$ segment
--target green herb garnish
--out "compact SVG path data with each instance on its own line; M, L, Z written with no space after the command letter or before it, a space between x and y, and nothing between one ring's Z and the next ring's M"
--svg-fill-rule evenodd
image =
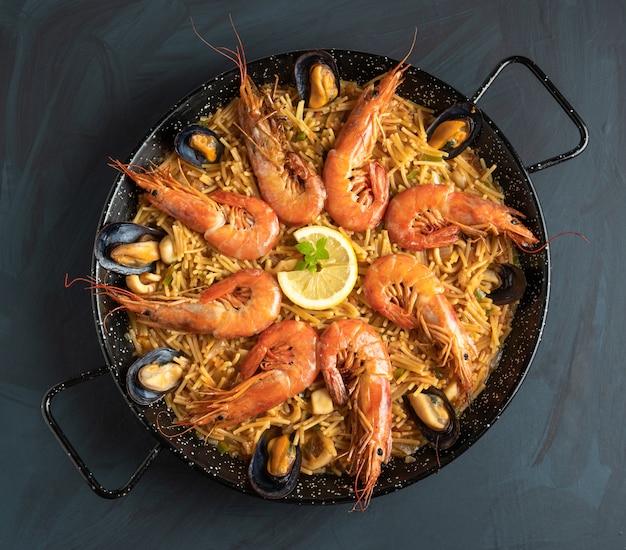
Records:
M307 270L313 273L321 269L320 261L323 260L329 259L329 254L325 247L328 238L322 237L314 244L308 241L302 241L296 245L296 249L304 255L304 259L296 264L296 270L300 271Z
M442 161L442 157L439 156L429 155L424 154L422 157L423 162L424 161L435 162L440 162Z
M418 170L416 169L412 169L407 175L407 179L408 181L412 181L416 178L418 174Z
M174 273L180 264L178 263L174 263L174 264L169 265L164 274L163 283L164 287L169 287L172 285Z
M220 441L217 445L216 447L218 452L221 454L225 454L225 453L229 452L229 448L228 444L223 441Z
M295 133L294 137L294 141L298 142L299 141L305 141L307 137L305 132L303 131L299 131Z

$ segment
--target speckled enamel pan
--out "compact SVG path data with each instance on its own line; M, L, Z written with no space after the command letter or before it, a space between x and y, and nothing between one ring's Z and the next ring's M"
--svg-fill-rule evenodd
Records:
M134 360L132 346L125 337L128 327L127 315L118 311L105 318L116 305L102 295L94 295L93 306L96 326L107 365L51 388L44 398L42 410L51 428L93 490L104 497L113 498L126 495L162 448L169 448L187 464L219 482L245 493L254 494L246 477L247 464L218 452L214 447L205 445L190 432L166 438L157 426L167 426L173 418L162 401L143 407L136 405L128 396L125 384L126 372ZM461 435L456 444L448 450L439 452L439 460L431 446L424 447L415 454L413 462L393 459L383 469L374 492L377 496L401 489L436 472L463 453L481 437L499 417L520 386L530 366L540 341L548 305L550 278L549 247L536 254L522 254L520 258L528 283L497 367L488 380L486 388L461 417ZM113 491L102 487L75 451L51 413L51 401L62 389L107 372L111 373L130 408L157 440L154 449L124 487ZM503 59L469 101L476 103L500 72L511 63L522 63L538 78L578 128L581 138L577 148L528 167L524 165L509 143L489 118L483 112L485 124L474 146L489 164L498 165L494 176L504 189L507 204L526 215L525 223L543 243L546 239L545 223L529 174L573 157L586 148L587 131L581 119L533 61L520 57ZM237 96L240 80L238 71L233 69L209 81L173 107L147 135L128 162L144 166L160 161L172 149L175 136L179 130ZM418 68L410 67L397 93L439 112L454 103L469 100L453 88ZM329 504L353 501L353 479L322 474L318 476L301 476L296 489L283 501L306 504ZM343 79L364 83L395 66L398 62L388 58L354 51L328 50L336 60ZM129 219L135 214L137 198L135 186L121 174L115 181L103 211L99 226ZM262 59L249 64L248 73L258 83L273 82L277 74L282 83L293 83L293 62L303 52L292 52ZM118 283L119 279L94 261L92 274L96 280Z

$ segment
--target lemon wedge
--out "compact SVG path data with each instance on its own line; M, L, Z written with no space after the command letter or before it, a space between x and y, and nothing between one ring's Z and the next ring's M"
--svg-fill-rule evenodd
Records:
M325 246L329 258L318 260L319 269L312 272L307 269L301 270L279 272L277 276L278 282L284 294L295 304L304 308L314 310L321 310L328 309L340 303L347 298L356 283L358 272L357 258L353 247L349 239L337 230L323 226L305 226L295 231L294 236L299 243L307 241L314 245L321 239L326 239Z

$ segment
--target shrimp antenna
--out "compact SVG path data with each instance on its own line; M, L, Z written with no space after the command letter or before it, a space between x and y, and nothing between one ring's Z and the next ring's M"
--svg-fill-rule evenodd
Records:
M530 254L535 254L545 249L552 241L565 235L574 235L579 237L587 243L590 243L586 236L581 233L573 231L568 231L566 232L561 232L555 235L549 239L542 245L535 249L530 250L519 246L517 247L524 252Z
M199 32L196 27L192 17L190 19L193 30L197 37L206 45L219 54L230 60L238 66L242 73L242 81L244 81L247 74L245 51L240 37L233 22L232 15L229 14L229 18L236 37L238 46L234 49L222 46L215 46L206 40Z
M133 293L128 290L120 288L116 288L114 293L111 289L114 287L98 282L92 277L79 277L69 280L69 274L66 273L65 278L64 285L66 289L78 282L83 282L87 284L86 290L91 290L95 292L95 294L100 294L112 297L117 293L122 296L126 296L130 297L134 296ZM116 312L125 310L125 306L119 304L118 306L108 311L103 319L103 325L106 329L107 319Z
M402 63L404 63L412 53L414 49L416 43L417 35L417 31L418 33L417 27L415 27L414 34L411 46L408 52L404 58L402 59Z
M192 424L185 427L184 425L176 423L165 426L161 424L161 416L166 415L171 420L168 413L165 411L160 411L156 418L156 422L157 428L160 434L164 437L168 439L173 439L182 435L184 435L194 430L196 426ZM171 428L183 428L181 429L177 429L175 433L166 433L165 429L169 429Z

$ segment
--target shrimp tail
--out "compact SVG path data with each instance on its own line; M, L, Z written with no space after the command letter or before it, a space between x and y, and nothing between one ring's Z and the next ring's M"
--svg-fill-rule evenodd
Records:
M348 400L348 392L341 373L337 366L337 351L333 347L328 338L323 340L319 340L317 353L323 366L322 371L325 382L330 395L333 402L339 406L345 405Z

